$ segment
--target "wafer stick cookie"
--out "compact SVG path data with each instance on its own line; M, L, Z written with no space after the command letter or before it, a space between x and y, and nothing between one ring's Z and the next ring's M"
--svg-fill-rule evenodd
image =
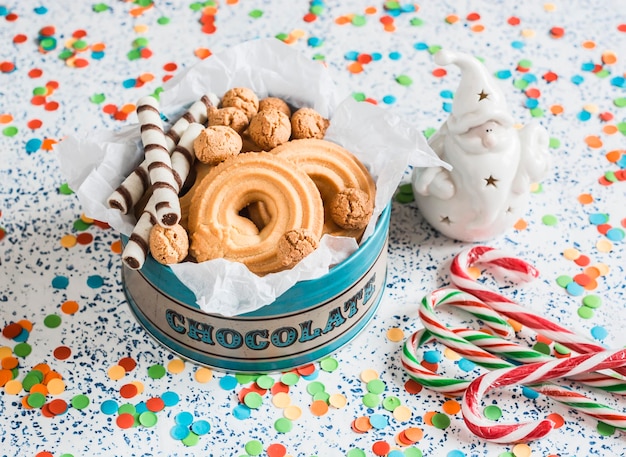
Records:
M151 96L140 98L137 105L137 112L141 125L141 137L144 147L145 156L148 163L148 170L153 192L153 196L156 200L155 207L157 223L165 227L174 225L180 221L180 205L178 199L178 191L183 184L177 181L172 169L171 158L166 146L163 126L159 112L157 100Z
M495 424L481 414L481 399L490 389L516 384L537 384L564 377L571 377L582 373L620 368L626 366L626 349L582 355L566 359L534 363L511 368L493 371L482 375L470 383L463 397L462 410L464 421L472 432L483 439L500 443L507 443L532 440L544 437L554 428L554 422L549 419L537 421L506 424ZM559 388L551 397L616 428L626 429L626 414L596 403L574 391Z
M150 185L150 180L148 168L148 161L144 159L128 176L111 195L108 200L108 203L111 208L116 208L124 214L127 214L137 203L145 193ZM203 124L207 122L207 112L210 107L217 105L218 101L217 97L213 94L204 94L199 101L194 102L184 114L176 121L165 135L165 139L166 147L169 152L173 151L180 138L191 122Z
M151 229L156 223L156 199L154 193L150 198L141 216L138 221L124 250L122 257L125 264L132 269L140 269L143 265L147 257L149 250L149 241ZM194 122L188 125L187 129L182 136L179 143L172 154L171 159L173 172L177 175L182 183L186 180L194 160L193 149L193 142L203 128L203 125Z

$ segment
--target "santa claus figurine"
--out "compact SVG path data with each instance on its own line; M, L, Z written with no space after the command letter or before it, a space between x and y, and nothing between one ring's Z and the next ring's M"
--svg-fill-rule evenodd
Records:
M451 238L464 241L485 241L498 236L512 227L524 212L532 183L545 178L549 168L548 144L549 140L546 130L537 123L531 123L520 129L515 127L504 96L497 83L480 61L470 55L441 50L433 56L438 65L454 64L462 70L461 81L454 97L451 114L441 127L429 140L429 144L441 159L451 165L451 171L441 167L415 168L412 177L412 185L419 210L426 220L438 231Z

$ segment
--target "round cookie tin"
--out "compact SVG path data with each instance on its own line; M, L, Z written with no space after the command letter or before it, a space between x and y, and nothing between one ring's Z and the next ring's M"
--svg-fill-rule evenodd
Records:
M323 277L297 283L273 302L255 311L237 316L225 316L203 312L197 305L195 295L177 278L169 267L160 264L149 256L141 270L122 269L123 288L131 311L147 332L161 344L182 357L200 364L229 371L248 372L268 372L288 370L323 358L351 341L366 325L375 314L385 289L387 270L387 254L389 223L391 210L389 204L380 216L373 234L349 257L335 266Z

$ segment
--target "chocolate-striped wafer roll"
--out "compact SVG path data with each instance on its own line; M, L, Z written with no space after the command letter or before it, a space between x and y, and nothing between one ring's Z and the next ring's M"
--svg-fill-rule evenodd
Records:
M137 113L141 126L141 136L151 184L155 201L155 207L157 223L165 227L174 225L180 221L180 205L178 199L178 191L183 184L177 181L172 169L171 158L166 146L164 133L157 100L151 96L147 96L140 99L137 104Z
M193 144L196 138L204 128L202 124L194 122L188 124L186 131L182 135L173 151L171 155L171 160L173 172L177 180L181 183L181 187L176 190L180 193L181 188L188 176L195 159Z
M140 269L143 265L149 251L149 238L151 229L156 223L156 219L153 214L154 208L152 198L148 203L132 232L122 254L122 260L128 267L134 270Z
M145 193L150 185L150 181L147 160L145 160L135 169L128 176L111 195L108 200L108 204L112 208L118 209L123 214L127 214L137 203ZM207 111L212 106L216 106L218 102L217 96L211 93L202 96L201 99L193 103L185 113L176 121L165 135L165 139L166 147L169 152L173 151L180 138L191 122L203 124L207 122Z

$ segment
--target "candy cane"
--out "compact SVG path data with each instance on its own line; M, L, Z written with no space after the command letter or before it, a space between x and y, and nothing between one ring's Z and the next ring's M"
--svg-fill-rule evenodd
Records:
M149 237L152 227L157 223L156 216L157 210L156 205L157 199L153 193L146 205L126 245L122 254L123 261L130 269L138 269L142 267L149 251ZM196 138L204 128L203 124L195 123L190 123L173 152L171 158L172 167L179 177L181 183L184 183L191 169L194 160L193 147L193 143ZM175 192L178 193L180 189L178 187Z
M566 359L534 363L511 368L496 370L482 375L470 383L465 392L462 402L462 412L464 420L468 427L475 435L490 441L501 443L528 441L544 437L554 428L555 423L549 419L531 422L503 424L495 424L484 417L480 410L482 397L490 390L499 387L516 384L531 384L540 383L559 378L572 376L587 372L618 368L626 366L626 350L615 350L581 355ZM562 389L555 393L554 398L605 423L622 429L626 428L626 414L618 413L611 409L590 401L585 397L573 391Z
M148 168L148 162L145 158L128 176L112 194L108 199L108 203L111 208L116 208L124 214L127 214L138 202L150 186L150 180ZM187 129L190 123L197 123L204 124L207 120L207 111L212 106L217 106L218 100L214 94L205 94L198 101L194 102L184 114L176 121L165 135L166 150L171 153L179 142L181 137Z
M572 331L536 314L531 313L522 306L495 292L472 278L468 271L469 267L475 264L484 264L502 269L523 281L528 281L537 277L538 273L534 267L520 259L508 255L502 251L486 246L477 246L465 250L456 256L450 267L451 281L458 288L475 296L500 314L515 320L554 341L559 343L580 354L607 350L591 340L579 335ZM626 368L620 367L614 371L626 376Z

